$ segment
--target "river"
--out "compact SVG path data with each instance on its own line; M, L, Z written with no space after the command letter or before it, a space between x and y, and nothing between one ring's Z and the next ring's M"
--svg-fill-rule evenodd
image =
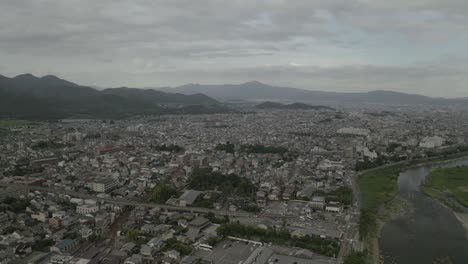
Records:
M452 167L460 165L468 165L468 159L448 162L441 165L427 165L410 169L401 173L398 179L398 196L405 199L410 202L413 209L405 215L397 218L386 223L382 230L381 237L379 241L381 253L384 257L385 263L410 264L429 264L434 263L434 260L444 257L449 257L453 264L463 264L468 263L468 243L463 226L457 219L451 210L443 206L438 202L424 195L419 191L419 187L429 172L438 167Z

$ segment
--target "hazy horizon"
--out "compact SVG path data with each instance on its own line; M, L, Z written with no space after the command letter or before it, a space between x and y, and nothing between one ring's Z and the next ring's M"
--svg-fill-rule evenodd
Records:
M62 77L50 74L40 75L40 76L29 73L18 74L20 75L10 76L0 75L9 78L14 78L22 75L26 75L30 74L39 79L48 76L54 76L60 79L66 80L81 86L90 87L100 91L107 89L122 88L143 89L147 89L160 90L168 92L172 89L176 90L178 88L188 85L213 86L230 85L239 86L244 84L253 83L257 82L257 83L269 86L276 87L291 89L297 89L313 91L323 91L321 90L303 89L298 87L282 86L277 86L264 82L260 82L256 80L245 81L240 83L188 83L178 86L152 87L141 87L121 86L103 87L99 86L82 84L78 82L73 81L61 78ZM348 93L363 93L381 91L395 92L399 92L408 94L413 95L419 95L426 96L434 98L449 99L464 99L468 97L455 97L433 96L421 94L399 91L386 90L382 89L374 89L376 90L362 91L344 91L340 92L334 91L327 91L325 92ZM181 92L175 91L173 93L179 93ZM198 93L195 90L194 93Z
M0 1L0 58L0 74L7 76L29 73L39 76L51 74L82 85L102 87L174 87L190 83L209 84L238 84L255 80L269 85L322 91L345 92L364 92L376 90L385 90L445 98L468 97L468 51L468 2L460 0L371 1L361 0L339 1L222 1L190 1L186 0L168 1L90 1L25 0L25 1Z

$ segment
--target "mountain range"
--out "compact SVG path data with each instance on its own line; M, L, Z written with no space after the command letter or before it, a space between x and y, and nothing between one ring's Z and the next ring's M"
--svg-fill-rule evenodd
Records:
M255 106L255 108L260 109L285 109L306 110L324 110L333 111L336 109L326 106L316 105L312 105L301 103L282 104L277 102L271 102L267 101L259 104Z
M126 117L134 115L167 114L173 114L216 113L230 111L217 100L228 101L238 100L249 101L294 101L299 103L286 105L269 102L264 105L256 106L260 108L314 109L324 106L315 106L303 104L303 102L332 105L345 103L356 104L369 103L401 105L422 105L461 106L468 107L468 98L449 99L445 98L435 98L427 96L388 91L376 91L356 93L342 93L307 90L285 87L272 86L254 81L241 84L210 85L190 84L172 88L148 89L129 88L125 87L103 89L99 90L91 87L79 85L52 75L37 77L30 74L23 74L12 78L0 75L0 118L48 119L67 118L109 118Z
M201 93L219 100L248 100L275 101L279 100L290 101L313 102L322 104L333 103L367 103L390 104L407 104L414 105L418 104L433 105L457 105L468 106L468 98L449 99L445 98L437 98L420 95L389 91L379 90L367 92L344 93L342 92L331 92L308 90L286 87L273 86L254 81L245 83L236 85L231 84L215 85L211 85L189 84L172 88L164 88L160 90L168 92L174 92L186 94Z
M24 74L11 78L0 75L0 117L9 118L32 118L51 119L71 117L123 117L138 114L188 113L203 113L218 112L225 109L214 99L202 94L195 94L187 95L160 91L151 89L121 88L114 88L99 90L89 87L80 85L49 75L40 78L29 74Z

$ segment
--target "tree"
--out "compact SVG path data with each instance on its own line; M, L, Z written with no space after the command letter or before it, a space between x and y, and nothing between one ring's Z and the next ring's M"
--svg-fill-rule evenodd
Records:
M152 202L159 203L165 203L168 199L177 194L175 190L172 188L166 185L162 185L160 186L155 188L152 193L151 200Z
M233 174L226 175L219 172L214 172L209 168L198 168L193 171L189 186L194 189L201 190L212 190L217 189L225 194L236 195L246 197L252 197L255 193L256 188L254 184L246 178Z
M215 150L220 151L224 151L228 153L233 153L235 152L235 148L234 144L233 144L229 142L225 143L227 144L217 144L215 148Z
M127 232L127 236L128 240L133 242L137 241L138 236L138 232L137 231L133 229L129 229Z
M51 239L43 239L39 241L38 241L33 244L32 249L35 251L48 251L48 248L54 244L54 241Z
M344 264L365 264L365 254L360 252L353 252L353 253L347 256L344 261Z

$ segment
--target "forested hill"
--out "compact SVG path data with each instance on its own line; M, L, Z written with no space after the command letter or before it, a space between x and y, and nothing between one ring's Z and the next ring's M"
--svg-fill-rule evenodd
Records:
M0 118L50 119L72 117L122 117L134 115L174 113L202 113L221 112L227 110L215 100L203 94L188 95L158 91L150 89L122 88L115 88L100 90L80 85L49 75L39 78L28 73L11 78L0 75Z

